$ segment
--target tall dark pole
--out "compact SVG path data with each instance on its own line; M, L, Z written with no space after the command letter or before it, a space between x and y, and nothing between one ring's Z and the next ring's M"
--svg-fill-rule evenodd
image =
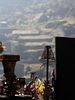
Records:
M49 100L49 91L50 93L49 88L49 82L48 77L49 65L49 50L50 46L46 46L46 64L47 62L46 70L46 78L45 91L45 95L44 93L45 97L44 100Z
M50 98L51 92L51 88L49 82L48 75L49 77L49 66L50 62L54 61L55 59L54 60L54 55L52 51L51 46L45 46L45 49L42 55L41 60L41 61L45 62L46 61L45 65L46 63L46 80L44 84L45 85L44 96L44 100L49 100Z
M49 46L46 46L47 54L47 64L46 75L46 81L48 84L48 76L49 64Z

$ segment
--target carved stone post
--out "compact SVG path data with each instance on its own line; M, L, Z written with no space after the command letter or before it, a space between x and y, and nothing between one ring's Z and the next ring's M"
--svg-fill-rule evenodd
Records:
M1 60L3 65L4 71L4 75L6 79L7 87L6 91L6 95L10 96L14 96L16 92L16 85L15 80L16 82L16 76L14 70L15 72L15 68L16 62L20 60L20 56L18 55L1 55L0 58L0 62Z

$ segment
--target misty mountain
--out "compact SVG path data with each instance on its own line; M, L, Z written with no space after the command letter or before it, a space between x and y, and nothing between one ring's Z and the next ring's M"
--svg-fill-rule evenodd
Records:
M62 15L66 12L67 14L67 10L68 12L71 8L71 10L75 8L75 1L73 0L3 0L0 2L0 6L1 10L3 10L7 11L8 8L8 11L12 11L8 13L10 14L13 10L13 9L16 10L17 9L22 10L27 7L32 9L35 10L35 9L45 11L49 9L51 10L49 11L56 13L56 14L61 13Z
M42 72L46 69L44 68L41 70L40 68L41 64L39 60L39 58L42 54L45 46L47 45L51 45L53 51L55 54L55 37L58 36L66 36L75 37L75 0L2 0L0 3L0 41L2 41L6 47L6 51L3 53L18 54L21 56L20 62L16 66L16 73L19 77L21 74L21 76L25 74L26 71L26 74L28 70L27 67L30 68L31 72L33 70L37 72L40 76L44 76L45 75L40 75L40 72ZM2 70L2 69L0 70L1 72ZM53 68L55 67L50 67Z

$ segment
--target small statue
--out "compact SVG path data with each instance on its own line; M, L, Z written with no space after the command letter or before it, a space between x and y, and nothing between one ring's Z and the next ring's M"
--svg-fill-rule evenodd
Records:
M1 54L4 50L1 40L0 42L0 52Z

